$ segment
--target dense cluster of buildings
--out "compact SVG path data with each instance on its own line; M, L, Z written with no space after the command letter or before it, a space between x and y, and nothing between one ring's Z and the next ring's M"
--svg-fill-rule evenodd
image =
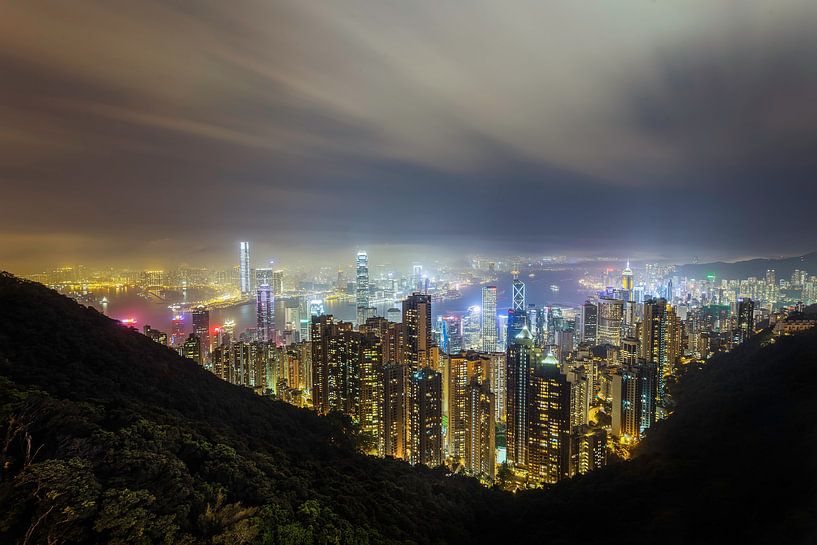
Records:
M498 286L487 277L481 287L481 303L463 313L435 315L427 278L415 267L402 289L408 292L379 316L373 300L398 287L370 281L368 254L362 250L355 255L354 279L345 291L355 307L355 321L343 321L325 312L322 301L285 295L283 270L251 267L249 244L241 242L234 281L243 297L255 299L256 327L238 334L230 321L213 328L206 306L191 308L192 333L174 320L169 334L145 325L143 333L157 342L171 346L225 380L324 414L341 412L358 425L362 448L371 454L451 469L511 488L548 485L604 466L612 452L623 457L655 422L672 412L672 384L683 364L704 359L748 340L762 324L784 335L817 325L817 317L806 314L802 303L792 310L779 305L796 289L801 296L817 297L817 278L797 270L790 280L778 280L770 269L765 277L739 280L694 279L678 276L672 266L647 265L642 269L607 270L581 307L538 306L528 301L525 282L515 269L509 286ZM509 308L498 309L499 292L511 294ZM488 272L493 274L495 263L487 263Z

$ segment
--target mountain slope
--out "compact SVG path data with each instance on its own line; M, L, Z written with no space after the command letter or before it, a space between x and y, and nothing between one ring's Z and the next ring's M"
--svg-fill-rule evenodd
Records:
M742 279L750 277L765 278L766 271L770 269L775 270L777 280L790 278L795 269L811 271L817 270L817 252L813 252L804 255L786 258L772 259L766 259L760 258L729 263L725 262L717 262L701 264L689 264L678 267L679 276L702 279L709 274L714 274L718 280L725 278L730 279Z
M340 419L322 418L228 384L142 336L39 285L0 274L0 436L4 466L0 486L0 542L57 543L500 543L807 543L815 534L817 456L816 403L817 331L770 344L762 337L698 370L692 368L682 380L677 413L651 431L637 459L561 484L553 490L512 495L482 488L473 480L356 454L348 425Z

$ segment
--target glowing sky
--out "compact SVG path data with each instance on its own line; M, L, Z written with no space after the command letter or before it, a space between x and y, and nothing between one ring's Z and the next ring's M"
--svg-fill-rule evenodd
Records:
M231 258L237 240L250 240L274 255L324 258L361 245L395 253L495 251L723 256L798 253L817 249L817 239L809 221L817 203L817 14L813 0L506 2L424 1L108 1L100 2L7 2L0 18L0 268L28 269L64 261L139 265L162 259L200 263Z

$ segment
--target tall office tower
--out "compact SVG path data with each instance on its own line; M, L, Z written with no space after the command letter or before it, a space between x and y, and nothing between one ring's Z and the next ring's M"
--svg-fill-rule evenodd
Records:
M604 345L620 346L622 334L623 312L623 300L603 297L599 299L598 310L597 344Z
M176 315L171 322L171 345L175 348L180 348L183 344L185 340L185 334L184 315Z
M183 345L182 350L182 354L184 357L194 361L199 365L203 365L203 356L201 348L201 339L194 333L190 333Z
M647 363L655 366L658 374L657 403L662 407L666 397L666 386L667 378L671 375L680 356L681 341L680 343L681 329L674 310L670 304L664 299L651 299L644 304L644 319L641 329L641 358Z
M442 428L442 375L427 367L423 367L412 372L410 380L410 389L409 404L411 408L410 415L410 444L409 463L414 464L422 464L432 467L440 466L443 461Z
M363 325L368 317L369 301L369 283L368 260L367 252L362 250L357 252L356 263L356 298L357 320L358 326Z
M361 433L373 440L369 453L382 456L384 452L383 437L383 395L384 391L383 378L383 349L382 338L374 330L363 334L361 349L360 374L360 392L359 423Z
M207 356L210 352L210 319L209 310L202 306L198 306L191 311L193 331L199 339L201 344L201 356L204 361Z
M635 364L622 366L620 373L613 376L612 393L612 434L618 437L624 437L632 441L638 441L656 420L656 406L655 402L658 376L656 368L654 364L640 360Z
M240 242L239 263L239 285L241 293L244 296L249 295L251 291L250 262L250 257L249 242Z
M483 352L493 352L497 350L497 290L496 286L486 286L482 288L482 303L481 326L482 348Z
M754 332L754 303L752 299L748 298L740 298L738 301L737 316L737 332L736 339L738 343L745 342Z
M546 345L547 333L547 312L545 308L537 308L536 305L532 303L528 305L527 314L527 322L533 338L534 344L537 348L542 348Z
M525 284L519 278L519 271L513 271L512 294L512 309L515 311L520 311L524 313L526 309L525 300Z
M598 313L598 307L592 301L586 301L581 308L581 312L582 334L581 341L595 345L597 341Z
M257 339L264 342L275 342L275 300L273 296L271 287L268 283L258 286L256 293Z
M476 476L483 476L489 479L493 480L495 476L495 423L496 419L495 410L495 396L491 389L488 379L480 382L475 376L466 387L464 454L464 464L467 472Z
M404 361L413 370L430 365L430 349L432 345L431 306L431 295L415 293L408 297L402 302L403 312L402 320L404 336L403 353Z
M622 272L622 289L630 293L633 289L633 272L630 267L630 263L628 259L626 266Z
M445 345L441 347L446 354L455 354L464 349L463 345L462 322L459 316L453 315L449 316L444 316L440 318L444 332Z
M409 408L410 383L408 367L401 363L386 363L383 369L383 426L382 445L383 455L401 459L407 459L409 425L410 427Z
M255 268L255 286L258 287L264 285L273 285L273 269L268 267Z
M537 364L530 378L527 408L527 460L528 475L544 484L554 484L570 475L570 384L562 373L556 358L550 353Z
M467 313L463 316L462 323L463 338L462 349L467 350L480 350L482 346L481 343L481 307L477 305L469 307Z
M561 330L565 329L565 322L562 310L560 307L552 306L547 306L547 313L548 317L547 322L547 328L546 345L554 345L556 342L556 333Z
M607 462L607 432L601 428L592 429L587 426L581 426L575 433L573 439L573 443L577 456L575 471L570 472L573 474L585 474L605 466Z
M520 311L513 309L509 309L507 317L507 342L512 344L514 339L521 333L523 329L528 329L528 335L530 333L527 321L527 315L524 310ZM530 339L533 339L532 334Z
M274 296L282 296L284 292L284 284L285 270L276 270L272 272L270 285L272 286Z
M555 344L557 348L558 358L562 363L573 351L574 347L574 330L564 329L556 332Z
M506 410L507 430L506 434L507 454L507 460L515 465L524 467L527 462L528 428L528 391L531 373L534 366L534 348L531 336L527 327L523 327L522 331L513 339L508 347L506 357Z

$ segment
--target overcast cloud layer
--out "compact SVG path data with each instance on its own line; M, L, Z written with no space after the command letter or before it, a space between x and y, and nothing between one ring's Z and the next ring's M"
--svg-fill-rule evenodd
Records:
M21 270L67 261L145 264L164 259L202 263L231 257L236 241L248 238L275 256L329 255L358 246L418 250L535 252L728 256L794 253L817 249L812 219L817 201L817 12L813 0L520 2L411 1L107 2L9 2L0 7L0 267Z

